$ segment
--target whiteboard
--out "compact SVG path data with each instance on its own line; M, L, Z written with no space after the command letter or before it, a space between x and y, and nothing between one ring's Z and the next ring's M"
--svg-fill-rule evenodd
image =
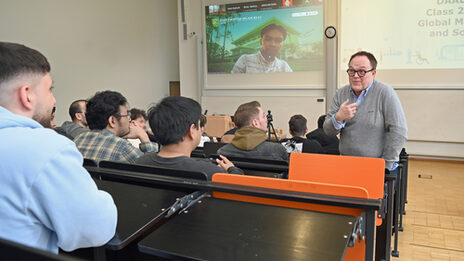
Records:
M400 99L407 118L408 130L408 140L444 142L464 142L464 90L402 90L400 89L396 91Z

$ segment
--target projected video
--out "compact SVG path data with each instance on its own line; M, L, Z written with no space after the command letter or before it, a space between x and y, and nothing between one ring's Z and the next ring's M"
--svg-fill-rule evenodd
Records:
M206 6L206 16L207 67L208 73L259 73L282 72L292 72L322 70L324 49L323 44L323 9L322 0L274 0L231 4Z
M341 52L342 68L346 68L350 55L359 50L368 50L375 54L379 62L379 69L443 69L464 68L464 2L447 0L424 1L420 0L398 1L392 1L386 0L378 1L341 0L342 20L343 30L340 30L342 42ZM379 12L385 14L379 16Z

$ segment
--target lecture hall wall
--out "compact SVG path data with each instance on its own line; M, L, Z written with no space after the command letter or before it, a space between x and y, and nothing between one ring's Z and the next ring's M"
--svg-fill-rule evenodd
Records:
M177 1L149 0L126 1L122 0L43 0L39 1L21 0L1 0L0 5L0 41L18 42L39 50L49 59L52 67L52 75L55 87L54 92L57 102L56 120L59 125L65 120L69 120L68 109L71 102L76 99L92 97L97 91L112 90L121 92L128 100L131 107L147 109L150 104L158 101L169 94L169 81L179 81L177 25Z

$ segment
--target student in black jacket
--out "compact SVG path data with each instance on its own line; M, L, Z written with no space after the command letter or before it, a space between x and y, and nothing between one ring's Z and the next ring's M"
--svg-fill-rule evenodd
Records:
M226 157L220 156L221 158L216 160L217 165L210 162L196 160L190 158L191 152L199 145L203 131L201 127L201 107L199 103L189 98L178 96L171 96L165 98L157 105L149 109L148 116L150 126L154 133L154 137L161 146L161 150L157 153L147 153L136 160L137 164L151 165L176 169L191 170L203 172L207 175L210 181L214 173L226 173L243 174L242 170L236 167Z
M305 136L308 130L307 125L307 121L305 117L299 114L291 117L289 123L289 131L292 136L293 137L289 139L285 139L281 140L281 142L287 150L288 153L294 152L315 153L323 153L322 146L315 140L306 139Z
M324 132L323 128L323 124L325 120L326 116L327 115L321 115L318 120L318 128L314 130L306 135L306 138L318 141L321 145L325 154L333 154L338 155L340 154L338 149L339 145L339 139L335 136L329 136Z

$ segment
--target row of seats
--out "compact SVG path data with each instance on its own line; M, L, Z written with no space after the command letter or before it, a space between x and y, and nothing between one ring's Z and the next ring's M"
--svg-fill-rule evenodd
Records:
M283 167L288 168L288 180L276 179L265 177L247 176L224 174L215 174L213 177L213 182L226 183L249 186L255 186L259 187L268 186L267 188L318 194L357 198L372 199L384 199L384 161L380 159L314 154L296 153L292 153L289 167L282 165ZM141 171L139 172L161 174L160 168L102 161L99 163L99 167L106 168L115 168L121 170ZM330 206L318 206L313 204L309 209L326 212L350 214L359 217L363 212L359 210L355 211L336 207ZM364 244L359 244L347 251L345 260L358 260L360 254L364 255L366 248ZM377 225L381 225L383 219L377 218ZM224 197L222 193L214 193L215 196ZM247 159L252 164L254 160ZM244 197L237 197L242 200ZM163 173L166 174L166 168ZM265 162L269 164L273 162ZM308 209L307 205L304 209Z
M234 175L217 173L213 177L212 185L219 184L229 184L238 185L243 188L252 187L317 195L333 196L337 198L351 198L380 200L385 205L387 201L384 197L385 185L384 161L379 159L315 154L291 153L289 166L280 165L288 170L288 179L278 179L267 177ZM235 192L231 193L212 189L212 195L217 198L250 202L267 205L275 205L279 206L355 216L358 220L365 217L366 210L361 207L344 207L328 204L300 202L278 199L271 197L259 197ZM178 170L104 161L98 163L90 160L85 160L84 164L91 174L93 169L111 169L130 172L149 173L157 176L174 177L187 180L194 179L206 182L206 175L200 172ZM369 260L374 258L368 256L373 253L374 241L372 232L363 239L358 237L359 242L348 248L343 260ZM402 191L396 194L400 197L398 203L401 214L405 214L404 205L407 201L406 195L407 185L403 183L408 179L403 176L403 180L398 180L396 191ZM389 260L390 256L389 244L377 244L375 253L385 253L384 256L376 256L376 260ZM384 225L392 215L391 211L385 215L384 210L380 208L376 223L378 227ZM402 159L402 173L407 172L407 153ZM262 166L271 165L272 162L261 163ZM381 234L377 234L377 241L381 240ZM253 163L253 160L248 159L249 163ZM390 234L386 233L385 237L389 237ZM394 252L398 250L395 245ZM206 186L200 189L210 188Z
M398 232L403 231L402 221L403 215L406 215L405 204L407 203L408 155L405 149L403 148L400 154L400 161L398 175L389 176L397 181L389 186L394 186L392 189L394 195L391 195L394 201L393 220L394 244L394 248L392 252L392 256L399 257L398 244ZM287 173L285 169L278 175L263 175L263 171L269 171L269 168L265 168L264 166L259 166L260 163L269 164L276 164L285 166L286 162L277 162L254 159L248 159L232 158L232 160L236 166L246 169L250 175L287 178ZM202 148L198 148L192 152L192 157L205 158L217 156L217 150L226 144L219 143L206 142ZM252 166L249 165L246 161L251 162Z
M405 208L405 204L407 203L408 155L405 149L403 148L400 154L400 162L398 175L387 175L386 184L388 179L398 180L388 186L392 186L392 195L394 207L393 213L394 249L392 252L392 256L399 257L399 252L397 247L398 243L398 232L403 231L402 218L406 213ZM231 157L230 159L236 166L245 170L248 175L269 177L288 178L288 163L284 161L267 160L257 159L237 158ZM205 142L203 147L198 147L192 153L192 157L201 158L211 158L217 157L217 150L226 144L222 143ZM399 207L395 206L398 201Z

